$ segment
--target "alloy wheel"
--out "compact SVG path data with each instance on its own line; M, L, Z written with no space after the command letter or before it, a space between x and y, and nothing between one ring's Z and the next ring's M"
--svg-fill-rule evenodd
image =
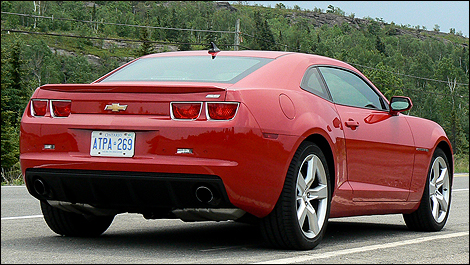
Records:
M305 158L299 171L296 185L297 193L296 201L297 205L297 219L304 235L308 238L314 238L320 232L327 214L328 194L327 176L323 165L320 159L315 155L311 154Z

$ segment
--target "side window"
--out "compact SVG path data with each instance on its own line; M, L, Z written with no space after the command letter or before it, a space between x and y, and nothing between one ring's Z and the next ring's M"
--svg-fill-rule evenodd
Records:
M334 102L338 104L357 107L385 110L386 106L380 96L362 79L358 76L348 71L335 68L325 67L320 67L319 69L324 78Z
M322 82L320 74L318 72L317 68L309 68L304 75L304 76L301 82L301 88L325 99L331 101L331 98L328 93Z

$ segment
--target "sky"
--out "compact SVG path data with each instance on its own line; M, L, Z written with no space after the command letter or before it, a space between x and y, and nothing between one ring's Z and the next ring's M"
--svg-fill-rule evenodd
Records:
M328 10L328 6L331 5L338 7L345 12L347 16L354 13L356 18L362 18L367 17L383 19L385 23L389 23L393 22L398 25L410 25L414 27L418 25L421 27L425 26L427 30L432 31L436 24L440 26L440 31L446 33L450 33L450 28L454 28L456 33L461 32L463 36L469 37L469 1L247 1L250 5L259 4L259 5L275 7L277 3L282 2L286 7L293 8L296 4L303 9L308 9L313 11L315 7L319 8L325 11Z

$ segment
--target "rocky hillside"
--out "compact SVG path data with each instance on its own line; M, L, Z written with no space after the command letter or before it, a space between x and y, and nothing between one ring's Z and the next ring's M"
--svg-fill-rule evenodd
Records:
M350 26L358 30L365 29L372 23L378 23L382 29L393 24L374 20L360 18L356 18L353 16L344 16L333 13L326 13L310 11L299 11L291 9L286 12L285 17L293 23L295 24L298 18L304 18L310 21L311 25L315 28L319 28L326 24L331 27L336 25L340 26L346 23ZM439 39L445 42L452 42L447 38L450 34L454 38L461 39L460 45L468 47L468 38L449 33L445 33L438 31L433 31L403 27L397 27L387 30L387 35L408 35L423 40L427 38L434 38ZM238 10L227 2L215 2L214 4L217 9L226 9L235 12Z

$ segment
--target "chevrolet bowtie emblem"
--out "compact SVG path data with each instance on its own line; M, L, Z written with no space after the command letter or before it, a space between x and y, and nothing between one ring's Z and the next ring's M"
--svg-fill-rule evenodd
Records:
M127 109L127 105L122 105L122 106L118 103L114 103L111 105L106 105L104 110L110 110L114 112L117 112L122 110L123 111Z

